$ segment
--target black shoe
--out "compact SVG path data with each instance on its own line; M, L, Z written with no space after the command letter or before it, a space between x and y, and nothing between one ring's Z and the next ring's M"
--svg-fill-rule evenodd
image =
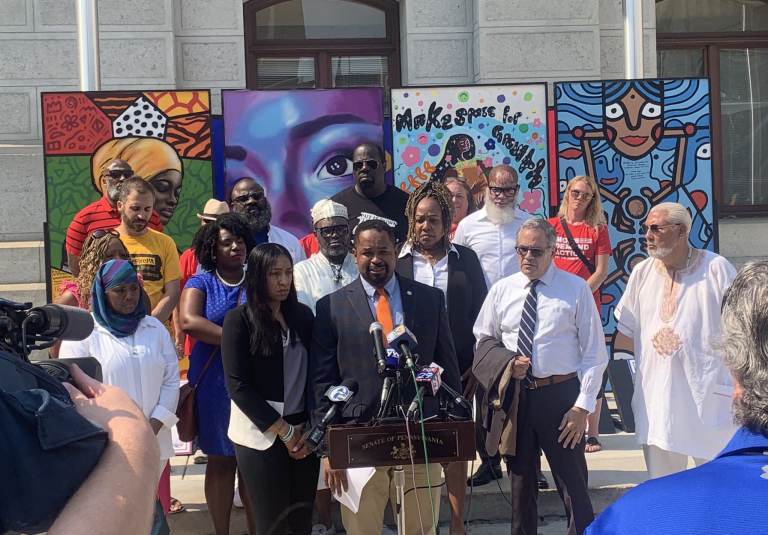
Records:
M540 490L544 490L549 489L549 485L547 480L543 473L539 470L537 473L537 481L538 489Z
M502 471L499 465L492 465L485 463L483 463L472 477L467 479L467 486L471 486L476 487L484 485L498 479L502 479Z

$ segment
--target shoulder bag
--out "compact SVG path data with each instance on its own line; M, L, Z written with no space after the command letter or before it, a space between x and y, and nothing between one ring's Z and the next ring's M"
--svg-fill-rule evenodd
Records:
M561 217L560 221L566 237L568 241L569 245L573 251L581 261L587 268L590 274L595 274L596 268L594 264L588 260L584 254L578 246L573 236L565 219Z

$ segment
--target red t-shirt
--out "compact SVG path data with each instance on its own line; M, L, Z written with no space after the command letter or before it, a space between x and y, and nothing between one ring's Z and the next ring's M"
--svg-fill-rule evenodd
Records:
M612 251L607 225L602 225L597 229L585 224L570 224L569 228L574 240L585 257L596 266L596 256L601 255L610 255ZM558 217L548 219L555 230L557 237L554 264L560 269L577 275L586 280L591 276L588 268L579 258L571 247ZM597 308L601 310L600 295L599 290L594 293Z
M100 229L113 229L119 226L121 222L119 213L116 208L111 205L108 200L103 197L81 209L74 217L67 229L65 243L65 247L68 254L76 256L80 256L85 239L91 233ZM153 211L149 224L150 228L162 232L163 228L157 213Z
M198 264L194 248L188 248L179 256L180 270L180 287L183 290L189 278L197 272ZM196 342L194 338L185 334L184 353L185 358L189 356Z

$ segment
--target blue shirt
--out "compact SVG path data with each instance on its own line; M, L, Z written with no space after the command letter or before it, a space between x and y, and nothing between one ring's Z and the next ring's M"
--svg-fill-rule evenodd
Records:
M393 275L383 288L387 293L389 297L390 306L393 322L393 326L397 326L405 323L402 301L399 284L397 276ZM374 318L376 318L376 304L379 297L375 294L376 288L369 283L361 276L360 278L367 297L369 306Z
M598 516L586 531L586 535L604 535L609 534L636 535L705 535L768 534L768 437L742 427L737 431L723 451L713 460L696 468L646 482L633 489Z

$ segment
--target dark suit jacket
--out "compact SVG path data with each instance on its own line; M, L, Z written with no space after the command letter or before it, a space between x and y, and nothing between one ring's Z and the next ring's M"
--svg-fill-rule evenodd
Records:
M344 379L354 378L358 384L358 392L343 412L344 421L368 422L377 414L383 380L377 373L373 342L368 328L375 319L370 309L360 278L354 282L318 300L309 363L310 390L314 393L313 422L318 421L330 406L324 395L330 385L339 385ZM417 337L417 364L426 366L433 361L443 367L442 381L458 390L460 382L457 361L450 331L443 292L398 275L406 327ZM402 396L410 402L415 391L409 382Z
M449 322L461 374L467 371L472 365L476 339L473 334L473 327L487 294L487 288L483 270L475 251L460 245L454 245L459 254L449 253L448 264L448 277L447 298ZM413 278L413 256L409 254L397 260L397 272L404 277Z

